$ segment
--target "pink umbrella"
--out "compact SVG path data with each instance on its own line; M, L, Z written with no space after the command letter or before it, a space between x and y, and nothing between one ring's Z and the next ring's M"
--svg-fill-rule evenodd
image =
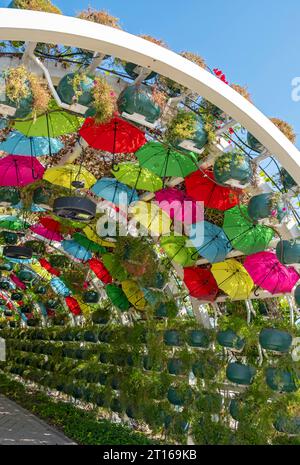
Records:
M23 290L27 289L26 288L26 286L13 272L11 275L10 273L10 277L13 282L14 282L17 287Z
M0 186L25 186L36 181L37 180L42 178L44 173L45 169L37 159L33 157L29 156L9 155L5 157L0 159Z
M281 293L290 293L300 277L296 270L292 267L288 267L281 264L274 253L270 252L260 252L255 254L254 254L247 257L244 263L245 268L257 286L268 291L272 294Z
M203 221L204 217L203 210L203 206L202 202L198 202L193 199L185 194L185 192L179 190L171 187L172 188L166 188L156 192L155 197L156 201L159 202L159 207L163 210L169 214L170 218L177 220L186 224L190 224L197 223Z
M52 231L46 228L42 225L41 224L37 224L30 227L30 228L34 233L47 239L51 241L56 241L60 242L63 240L63 236L59 233L54 231Z

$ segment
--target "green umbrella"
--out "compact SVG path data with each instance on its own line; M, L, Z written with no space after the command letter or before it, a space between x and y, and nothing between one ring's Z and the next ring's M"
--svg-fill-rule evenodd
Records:
M111 301L116 307L123 311L127 311L129 309L130 305L130 304L125 294L122 289L117 286L113 284L108 284L105 288L108 297Z
M162 189L163 185L162 180L155 174L151 171L145 168L141 168L138 164L128 163L119 163L112 172L116 179L129 186L135 189L148 191L155 192Z
M19 231L28 228L30 225L27 223L21 218L14 216L9 216L3 215L5 216L0 216L0 229L5 229L13 231Z
M63 110L59 109L55 102L51 102L49 106L49 110L44 114L35 118L37 119L32 118L21 121L21 120L15 122L14 128L23 134L28 137L50 137L55 138L67 134L76 132L83 122L83 118L78 117Z
M171 236L165 236L161 238L160 243L161 246L170 259L184 267L193 266L197 260L198 255L196 248L193 247L187 237L181 236L169 235Z
M109 253L107 253L102 256L102 260L104 265L109 272L112 277L118 281L123 281L127 279L128 275L127 271L123 268L121 263L120 262L120 261L116 255Z
M274 231L269 227L262 225L253 223L247 212L247 206L243 205L239 205L226 211L224 218L223 228L233 247L247 255L253 254L265 250L274 236Z
M106 252L106 248L90 240L84 235L80 233L76 232L72 237L78 244L84 247L88 250L95 253L99 253L101 254Z
M181 153L173 149L158 142L151 141L144 145L136 152L136 156L138 159L141 166L150 170L154 173L161 177L172 176L177 176L185 178L188 175L198 169L197 162L197 158L195 154L190 152L185 153Z

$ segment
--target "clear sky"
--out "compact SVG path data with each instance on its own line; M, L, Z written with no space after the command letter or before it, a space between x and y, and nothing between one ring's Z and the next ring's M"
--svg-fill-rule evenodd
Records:
M300 76L300 0L151 0L147 1L139 0L51 0L68 15L74 15L89 5L98 9L105 9L115 16L120 18L123 29L136 34L146 33L165 40L174 51L188 50L196 52L203 56L211 67L218 67L224 71L229 81L248 86L254 102L266 115L282 118L293 125L298 136L297 145L300 146L300 102L294 102L291 97L291 82L294 77ZM10 0L0 0L0 6L7 6Z

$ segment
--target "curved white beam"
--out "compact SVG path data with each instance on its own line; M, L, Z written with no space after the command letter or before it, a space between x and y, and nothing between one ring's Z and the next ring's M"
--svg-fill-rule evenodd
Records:
M170 78L197 93L216 105L251 132L279 161L300 186L300 154L298 150L276 127L270 120L253 105L230 87L208 72L177 54L169 50L126 32L72 17L26 10L21 10L2 8L0 12L0 40L19 40L50 43L57 43L89 50L114 56L150 69Z

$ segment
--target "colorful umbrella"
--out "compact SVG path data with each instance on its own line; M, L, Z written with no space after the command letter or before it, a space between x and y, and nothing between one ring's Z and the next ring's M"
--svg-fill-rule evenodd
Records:
M102 256L103 263L106 268L114 279L121 282L127 279L128 275L127 271L125 270L117 256L111 253L107 253Z
M243 265L257 286L268 291L272 294L281 293L290 293L300 277L296 270L292 267L288 267L281 264L274 253L270 252L260 252L247 257Z
M126 311L130 308L130 304L124 292L121 288L114 284L108 284L105 288L108 297L114 305L122 311Z
M213 302L218 294L218 286L214 277L210 270L197 267L189 267L184 269L184 281L189 291L191 296L201 300Z
M178 189L170 187L162 190L155 193L155 200L159 202L159 206L162 210L166 211L171 218L177 221L183 222L185 224L191 224L203 221L204 217L202 205L190 197L186 196L184 192Z
M37 274L38 274L40 278L48 282L50 282L52 278L52 275L37 261L35 261L30 264L31 269Z
M170 259L172 261L184 267L191 266L195 263L197 259L196 254L196 249L192 245L188 238L184 236L178 236L171 234L172 235L161 237L160 240L160 244L164 251Z
M62 224L51 217L41 217L39 220L40 224L41 224L46 228L51 231L56 232L61 232L62 230Z
M37 225L32 225L30 228L34 233L40 236L49 240L50 241L54 241L59 242L63 241L63 237L61 234L54 231L52 231L46 228L43 225L39 224L35 224Z
M58 139L54 138L40 137L27 137L23 134L17 131L12 131L8 136L6 140L0 143L0 151L3 151L13 155L29 155L34 157L45 156L55 154L59 152L64 146L62 142Z
M95 258L91 258L88 262L90 268L95 274L103 283L108 284L112 282L112 278L109 272L106 268L101 261Z
M184 178L191 173L198 169L197 158L194 153L181 153L173 149L158 142L151 141L146 144L135 153L141 167L148 169L161 177L175 176Z
M70 295L70 291L63 281L60 278L56 277L51 279L50 284L54 292L59 295L66 297Z
M144 294L135 281L129 279L127 280L126 280L121 283L122 287L122 289L128 300L135 308L139 310L143 310L144 309L146 305L146 301L144 297Z
M65 298L65 302L68 307L70 311L73 315L77 316L81 314L81 310L80 306L78 302L75 298L70 296L66 296Z
M0 159L0 186L17 186L21 187L32 183L42 178L45 170L43 166L33 157L25 156L9 155L5 157Z
M92 255L86 248L80 245L76 242L73 240L63 240L61 244L64 251L70 255L74 258L81 261L86 261L90 259L91 259Z
M215 263L224 261L227 255L232 249L229 241L223 230L219 227L211 223L204 221L205 222L198 223L191 225L191 228L189 236L191 241L197 250L200 255L205 258L211 263Z
M42 207L34 203L32 203L29 208L29 211L36 213L43 212L47 211ZM13 208L19 210L24 210L24 206L22 201L21 201L14 205L13 204Z
M204 202L205 207L224 211L235 206L239 203L239 195L241 191L237 189L234 189L222 186L216 183L214 176L212 171L209 170L199 171L192 173L187 177L185 179L185 183L187 194L194 199L200 201Z
M39 258L39 263L41 266L43 268L49 273L56 276L60 276L60 271L54 268L45 258L41 258L40 260Z
M58 166L52 167L47 169L44 174L43 179L53 184L68 188L73 188L72 183L77 181L83 183L85 188L90 188L96 182L96 178L87 170L83 166L77 165L68 164L63 166Z
M223 228L233 247L247 255L253 254L265 250L274 236L274 231L270 228L253 222L249 216L247 207L244 205L239 205L226 211L224 218Z
M23 134L28 137L37 137L56 138L63 135L77 132L83 121L83 119L66 111L59 109L56 103L52 101L49 106L49 110L44 114L36 118L32 118L20 121L15 121L14 128Z
M6 229L12 231L20 231L28 228L30 225L21 218L20 217L14 216L0 215L0 229Z
M83 230L84 233L89 240L94 242L99 245L106 247L110 247L113 248L117 245L114 242L106 240L103 239L98 236L93 227L89 226L85 226Z
M118 153L135 153L146 141L145 135L141 130L118 117L114 117L107 123L101 124L97 124L93 118L87 118L84 123L79 132L80 136L92 147L98 150L109 152L113 154Z
M128 205L132 202L137 201L139 197L135 190L130 188L121 182L115 179L109 178L104 177L96 182L96 184L90 189L94 194L116 205Z
M243 300L248 298L253 288L254 284L252 279L246 270L241 263L234 259L229 259L225 261L213 264L211 270L214 277L218 285L218 287L231 297L231 299L239 300Z
M160 190L163 186L162 180L156 175L152 172L147 169L143 168L136 164L130 163L121 163L116 166L115 170L111 170L114 177L123 183L135 189L148 191L153 192Z
M148 231L150 231L152 236L159 237L157 236L165 235L170 233L171 221L168 215L161 209L157 205L152 202L146 203L148 202L139 201L132 205L129 209L129 214L131 214L136 222L138 223Z
M75 241L79 244L84 247L88 250L95 253L99 253L101 254L106 252L106 248L101 245L94 242L90 240L83 234L76 232L72 237L74 241Z

